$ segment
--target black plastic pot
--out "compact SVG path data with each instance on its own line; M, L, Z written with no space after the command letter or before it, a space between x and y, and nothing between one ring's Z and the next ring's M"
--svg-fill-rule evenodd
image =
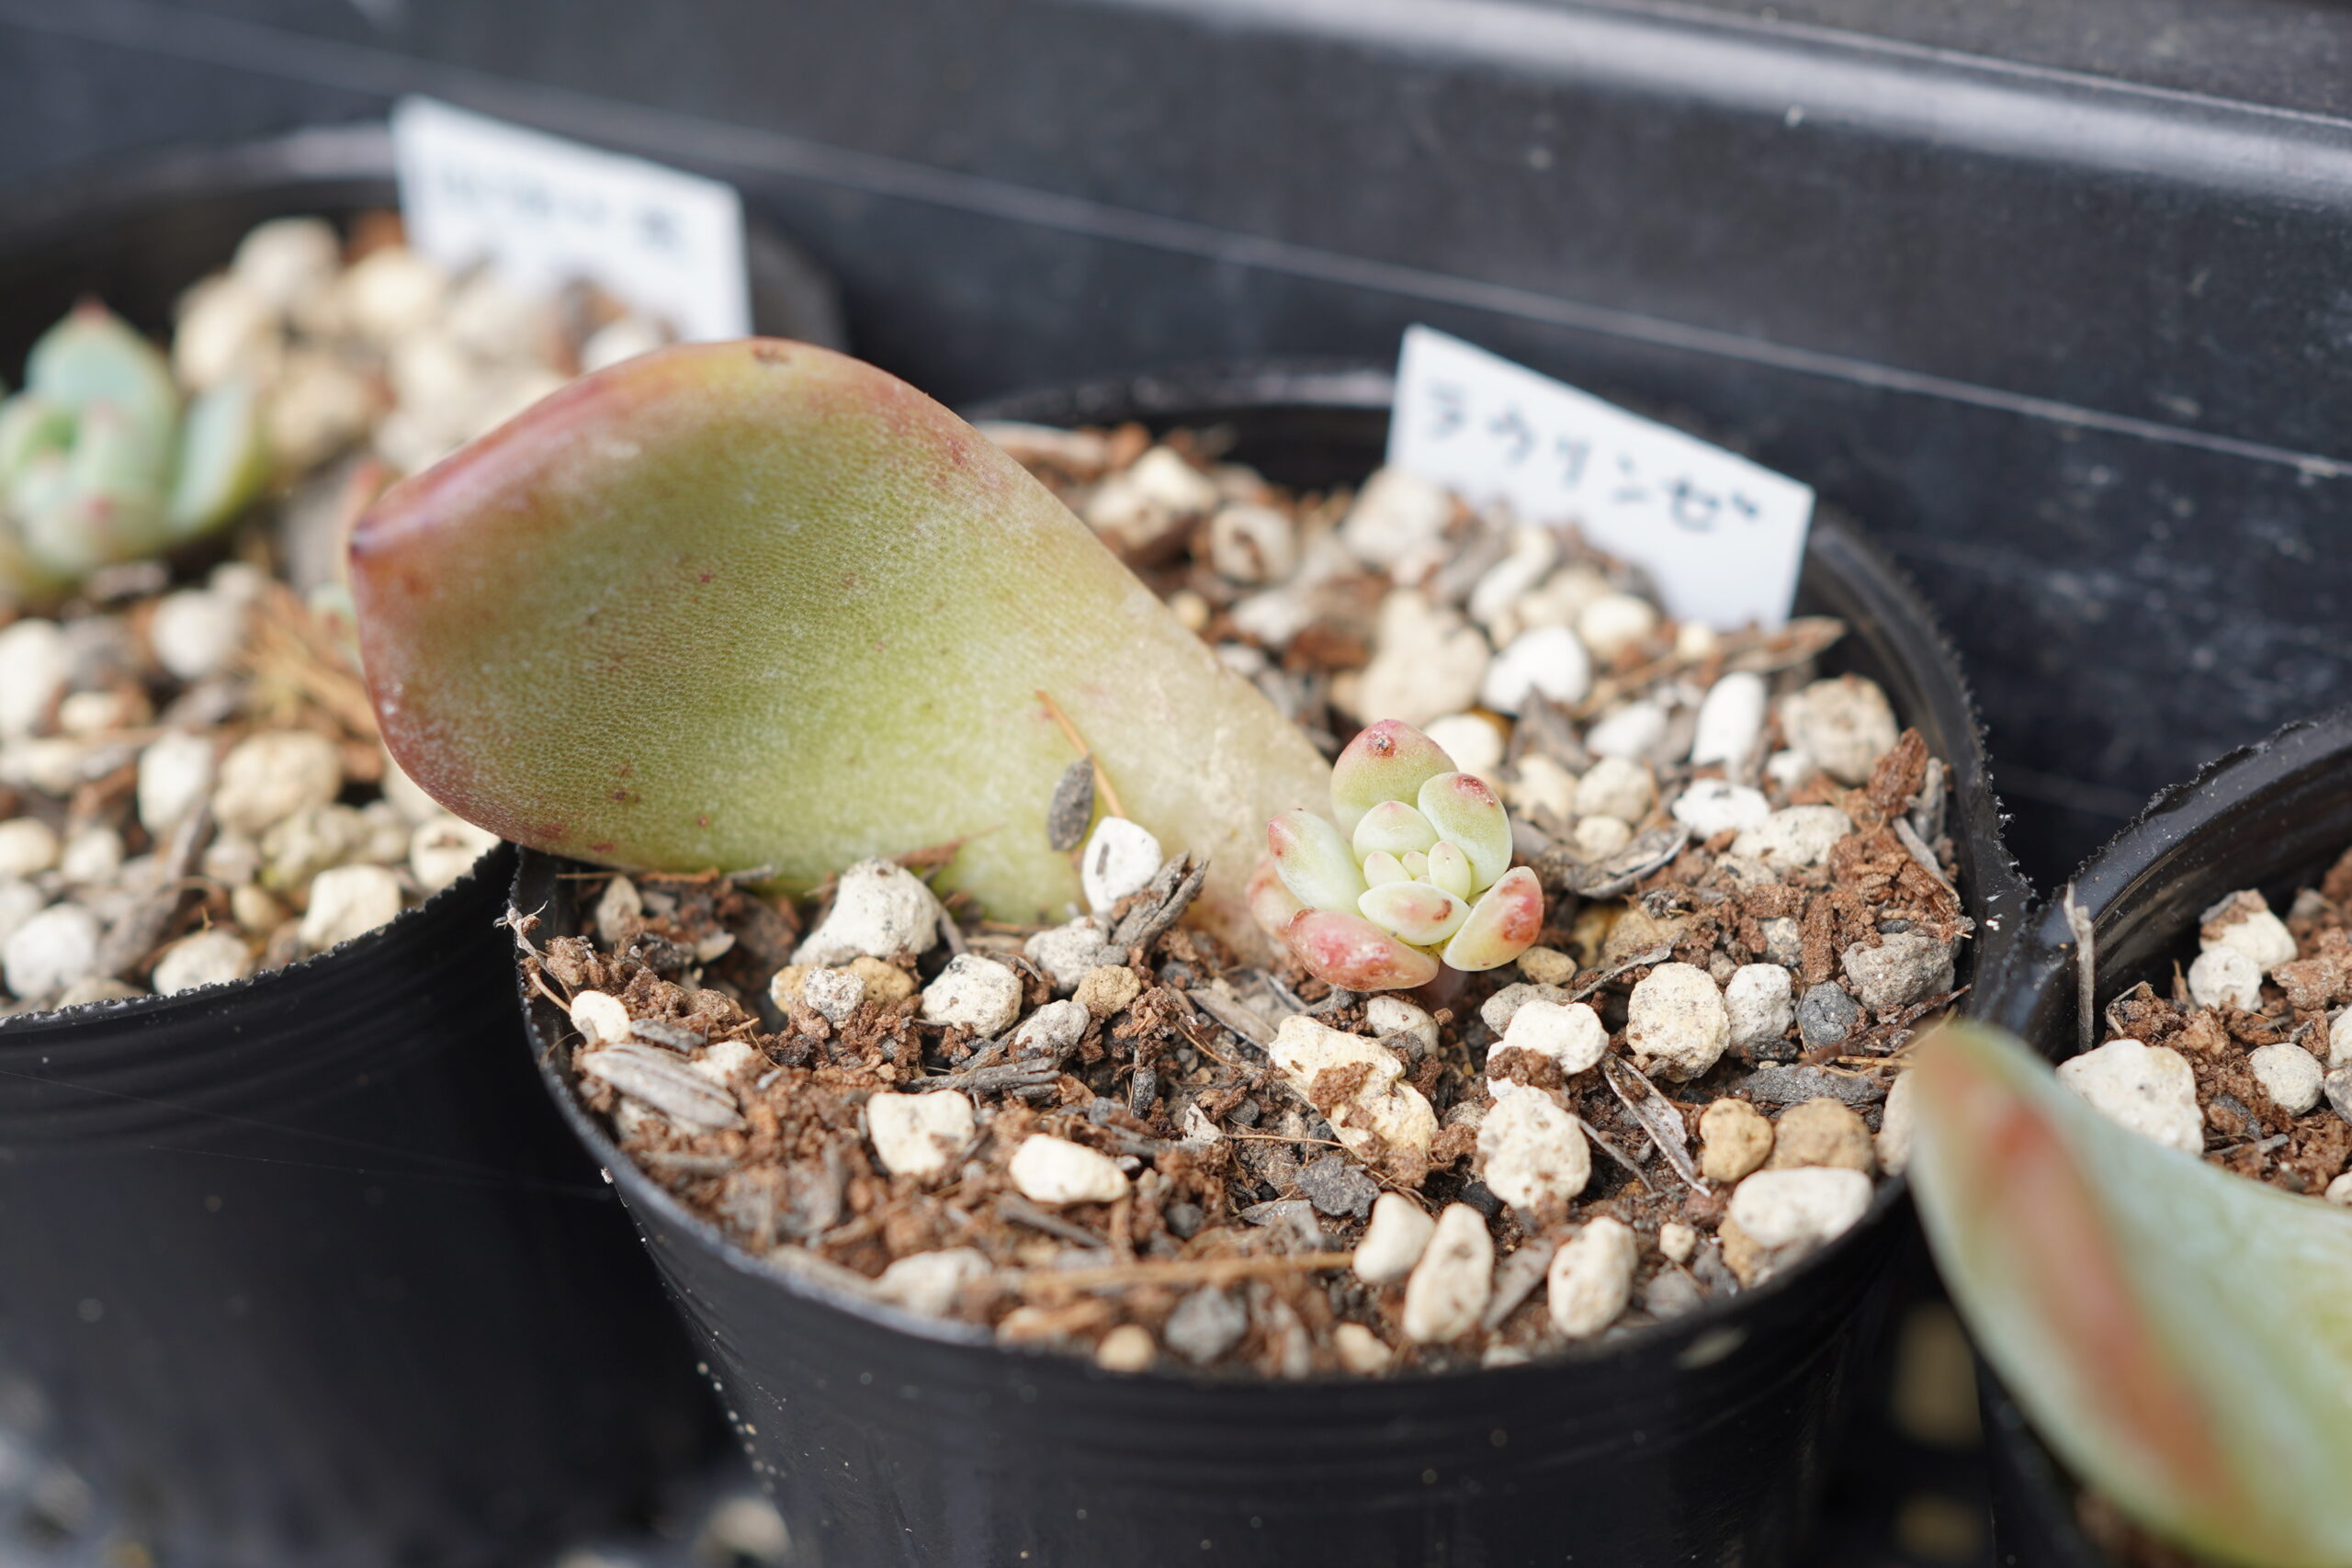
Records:
M2352 708L2295 724L2210 764L2193 778L2157 795L2130 826L2080 868L2072 884L2075 900L2093 923L2095 986L2098 1006L2144 979L2168 993L2172 965L2189 945L2201 911L2233 890L2256 886L2281 908L2300 887L2315 884L2352 840ZM2041 908L1990 979L1982 1012L2054 1061L2073 1056L2081 1046L2076 948L2061 898ZM2020 1563L2077 1564L2104 1561L2073 1524L2072 1487L2018 1417L1987 1421L1987 1443L1997 1468L1996 1533ZM2053 1487L2063 1506L2048 1506Z
M528 998L549 1091L616 1182L704 1348L746 1447L786 1513L802 1566L1258 1563L1429 1564L1779 1564L1799 1561L1858 1348L1881 1296L1883 1262L1908 1206L1893 1183L1856 1230L1784 1279L1603 1352L1525 1367L1449 1376L1269 1384L1105 1374L1078 1359L999 1350L984 1333L883 1309L750 1258L633 1169L579 1107L550 1060L548 1004ZM1844 662L1876 678L1956 770L1955 829L1967 902L1988 927L2015 919L2027 897L2006 855L1966 690L1914 592L1845 526L1825 523L1807 558L1805 605L1852 620ZM1379 461L1390 386L1378 372L1275 370L1131 381L1000 402L984 413L1063 423L1139 417L1158 425L1230 423L1236 457L1295 485L1360 479ZM516 897L560 931L579 919L561 862L526 853Z
M503 849L421 908L326 955L228 987L0 1021L0 1360L29 1371L51 1397L63 1453L95 1481L159 1561L175 1568L515 1564L571 1532L621 1521L670 1469L708 1450L718 1429L687 1345L610 1191L548 1106L524 1060L511 1005L511 944L497 926L512 873ZM162 330L177 290L219 265L254 221L291 213L341 216L392 202L388 145L379 129L325 132L164 161L68 196L24 199L0 217L0 348L7 364L81 292L96 292L145 328ZM823 277L772 239L762 241L775 330L837 337L840 319Z

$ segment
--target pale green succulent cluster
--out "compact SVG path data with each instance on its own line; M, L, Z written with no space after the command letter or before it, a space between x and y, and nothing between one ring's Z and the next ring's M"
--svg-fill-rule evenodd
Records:
M0 403L0 602L43 598L69 589L102 567L159 554L222 525L251 500L268 476L255 389L241 377L231 377L184 403L164 355L102 305L86 301L42 335L28 357L25 389Z

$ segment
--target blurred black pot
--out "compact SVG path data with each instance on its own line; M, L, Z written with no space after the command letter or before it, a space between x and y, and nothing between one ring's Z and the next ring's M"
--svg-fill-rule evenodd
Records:
M1908 1201L1892 1182L1857 1229L1785 1278L1596 1354L1469 1374L1292 1383L1208 1382L1173 1375L1112 1376L1076 1358L1000 1350L984 1332L903 1314L796 1278L742 1254L632 1168L572 1100L547 1004L526 996L548 1089L622 1194L705 1349L746 1447L785 1508L801 1564L857 1568L884 1564L1448 1563L1781 1564L1799 1561L1857 1352L1883 1295L1883 1264ZM1966 905L1987 937L2016 919L2028 897L2005 852L1969 698L1951 655L1914 592L1849 529L1825 519L1808 547L1803 608L1844 616L1854 629L1830 661L1873 677L1954 770L1953 830ZM1237 436L1230 457L1296 486L1359 480L1380 461L1391 388L1378 372L1273 369L1118 382L1007 400L974 413L1060 424L1141 419L1156 426L1226 424ZM560 933L582 919L562 862L526 853L515 898Z
M2095 994L2101 1003L2144 980L2169 995L2172 966L2191 944L2202 911L2232 891L2253 886L2283 908L2300 887L2315 885L2352 842L2352 709L2293 724L2206 767L2192 779L2156 796L2132 823L2080 867L2070 886L2079 908L2093 922ZM2072 1568L2107 1561L2075 1522L2075 1485L2039 1442L2007 1393L1988 1374L1984 1378L1987 1451L1995 1470L1996 1538L2018 1564ZM2040 909L1989 980L1980 1014L2009 1030L2053 1062L2076 1055L2082 1043L2076 945L2061 897Z
M609 1190L548 1108L521 1053L503 913L513 856L503 848L420 909L325 955L227 987L0 1021L0 1359L32 1374L59 1415L59 1440L165 1564L183 1565L513 1564L567 1533L620 1520L670 1469L709 1449L717 1425L688 1347ZM70 190L16 197L0 219L0 362L9 364L82 294L97 294L143 329L164 331L180 289L224 262L250 226L290 213L342 218L394 202L385 133L369 126L166 158ZM838 342L839 312L823 276L772 236L753 245L769 330Z

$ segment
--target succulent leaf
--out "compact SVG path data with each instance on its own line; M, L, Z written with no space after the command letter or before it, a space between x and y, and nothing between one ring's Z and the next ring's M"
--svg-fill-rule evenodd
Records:
M1419 730L1396 720L1383 720L1361 731L1342 751L1331 767L1330 788L1335 815L1342 833L1352 833L1365 814L1384 801L1412 802L1426 779L1454 770L1453 761Z
M1388 883L1412 880L1412 874L1397 857L1384 851L1376 851L1365 856L1362 867L1363 876L1368 889Z
M228 522L256 495L268 478L270 460L257 399L251 382L243 376L231 376L191 400L181 431L175 475L165 513L171 537L176 541L198 536Z
M1512 961L1532 945L1542 928L1544 905L1541 883L1531 868L1520 867L1506 872L1476 903L1463 925L1444 948L1442 956L1448 966L1467 971L1488 970Z
M1329 984L1351 990L1406 989L1426 984L1436 977L1440 968L1436 957L1408 945L1358 913L1309 908L1295 918L1284 933L1289 947L1309 972Z
M1419 793L1419 810L1444 840L1458 846L1466 854L1474 872L1474 886L1484 887L1496 882L1510 866L1513 855L1509 815L1491 788L1474 773L1451 772L1430 777L1421 784Z
M46 500L26 507L18 515L24 547L40 567L60 577L77 579L104 565L149 554L165 543L162 483L169 449L158 449L152 433L107 403L97 403L83 412L73 449L64 455L62 483ZM38 457L27 474L43 468Z
M1245 903L1250 916L1265 936L1280 938L1293 919L1306 908L1283 886L1270 855L1260 858L1245 888Z
M1382 851L1397 856L1414 851L1426 852L1438 841L1438 832L1422 814L1401 799L1380 802L1365 813L1353 829L1351 844L1359 857Z
M1261 951L1245 897L1261 823L1324 787L1314 748L1250 684L1231 673L1035 479L949 412L880 370L808 345L761 340L666 348L582 378L380 500L355 528L350 555L368 676L391 752L410 775L459 815L524 843L615 864L678 870L772 866L786 886L805 886L860 858L965 840L943 883L969 889L996 919L1035 919L1078 897L1076 872L1047 842L1045 815L1072 750L1035 693L1049 692L1116 785L1128 816L1212 865L1197 914L1237 945Z
M1460 846L1449 841L1441 841L1428 852L1423 869L1415 874L1423 876L1433 885L1459 897L1467 898L1476 886L1476 873L1468 855Z
M1998 1031L1955 1023L1915 1053L1917 1130L1910 1170L1941 1269L1979 1343L2052 1446L2082 1479L2158 1534L2220 1561L2304 1568L2352 1560L2352 1213L2211 1167L2111 1123L2058 1083L2047 1066Z
M1359 912L1411 946L1425 947L1439 943L1454 934L1470 916L1470 906L1459 897L1424 882L1391 881L1369 888L1359 900Z
M70 411L27 392L0 402L0 491L4 491L30 460L42 452L63 452L72 442L76 420Z
M99 403L111 405L127 425L166 448L179 412L179 397L164 354L119 318L96 301L85 301L44 333L28 355L26 391L79 416Z
M1269 847L1276 869L1286 888L1308 909L1351 910L1366 888L1366 879L1351 847L1329 820L1311 811L1293 810L1272 818L1267 827Z

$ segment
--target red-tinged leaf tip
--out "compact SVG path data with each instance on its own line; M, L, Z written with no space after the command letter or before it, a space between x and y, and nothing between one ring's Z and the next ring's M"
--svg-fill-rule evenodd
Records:
M1254 868L1246 889L1246 902L1252 919L1269 936L1280 938L1293 919L1306 908L1283 886L1272 857L1261 858Z
M1410 945L1426 948L1445 941L1460 929L1470 914L1470 906L1457 896L1426 883L1398 879L1370 887L1359 899L1359 911Z
M1520 866L1508 872L1476 901L1464 923L1448 943L1443 954L1447 965L1473 972L1490 969L1512 961L1532 945L1543 927L1544 901L1541 882L1531 869Z
M1405 944L1359 914L1310 908L1295 918L1283 934L1292 951L1309 972L1326 983L1350 990L1374 991L1409 988L1427 984L1440 971L1436 958Z
M1475 874L1475 886L1484 886L1498 881L1513 858L1509 815L1490 786L1472 773L1447 772L1423 781L1417 795L1419 811L1444 840L1456 844L1467 854Z
M1396 720L1382 720L1359 732L1332 764L1331 793L1337 818L1342 833L1352 833L1364 814L1383 800L1413 801L1425 779L1455 769L1453 759L1419 730Z

